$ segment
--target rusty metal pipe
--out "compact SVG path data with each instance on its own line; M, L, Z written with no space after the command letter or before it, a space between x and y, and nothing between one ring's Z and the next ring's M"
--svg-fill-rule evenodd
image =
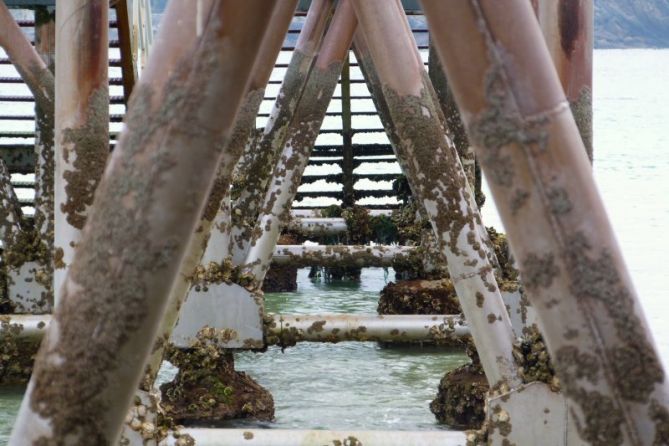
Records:
M594 0L533 0L532 3L553 62L570 107L590 161L592 164L593 158L592 97L592 75L594 32Z
M492 387L505 385L512 389L521 383L513 357L514 338L509 317L494 275L493 267L489 259L489 249L481 235L481 218L469 186L456 149L445 133L440 116L440 111L430 91L431 85L418 54L416 43L407 29L402 5L397 0L390 6L383 0L354 0L355 9L380 85L398 140L397 155L415 194L422 203L430 220L440 248L447 261L449 273L454 283L464 314L468 321L486 376Z
M182 39L181 30L191 28L184 9L193 6L186 2L170 2L148 66L135 88L123 132L102 179L78 249L63 286L62 297L36 359L33 373L9 443L19 445L37 442L60 444L115 444L159 326L166 303L188 243L198 221L221 155L225 138L233 126L236 112L245 91L260 43L271 13L264 0L217 1L198 40Z
M341 69L350 47L357 24L354 12L349 0L342 0L338 4L331 24L323 40L319 54L310 73L298 106L286 134L285 143L279 162L275 166L260 216L257 221L257 227L261 229L260 235L254 235L245 262L244 271L252 276L256 287L260 286L269 267L275 246L279 237L281 229L288 224L290 217L290 208L322 123L329 103L337 84Z
M529 2L520 0L508 2L477 0L444 3L436 0L423 0L423 5L434 42L443 61L470 138L480 159L503 222L529 298L539 317L540 327L583 441L593 444L657 444L665 440L669 398L668 384L641 307L595 184L584 146Z
M103 174L109 151L108 31L109 0L74 0L58 3L56 9L56 64L59 68L56 74L55 131L54 244L55 252L54 289L54 302L58 305L68 266L73 260L76 247L79 242L97 186Z

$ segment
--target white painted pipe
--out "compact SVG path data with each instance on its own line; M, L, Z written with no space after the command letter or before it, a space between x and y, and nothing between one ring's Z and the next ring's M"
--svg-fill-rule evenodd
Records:
M20 338L42 338L51 320L51 314L37 315L23 314L21 315L6 315L2 318L8 318L7 321L13 325L17 324L21 326L21 330L19 334Z
M368 0L353 0L363 38L355 44L365 43L365 51L357 44L361 64L367 63L366 73L375 70L380 96L389 110L394 130L401 144L396 147L396 154L417 199L422 202L445 259L463 311L472 330L472 337L477 347L483 369L491 386L505 384L512 388L522 384L513 357L513 343L515 339L507 311L494 275L494 269L487 252L489 248L482 237L481 218L455 146L443 131L443 115L432 94L433 87L429 82L400 1Z
M331 342L354 341L409 342L426 342L451 340L469 335L469 329L460 315L387 315L365 314L326 314L304 315L287 315L271 314L271 321L266 326L267 342L271 344L280 344L282 340L289 340L293 342Z
M291 124L287 129L285 142L279 162L275 165L262 208L256 224L262 231L253 234L242 270L253 278L253 287L259 288L269 268L273 253L281 231L290 222L290 209L314 144L326 114L327 107L337 85L337 81L350 46L357 23L351 4L345 0L338 3L329 28L323 40L322 47L305 85Z
M408 256L414 252L415 247L395 245L376 245L372 246L360 245L277 245L272 258L274 264L302 267L307 266L322 266L335 267L339 266L370 267L387 267L392 266L394 260L400 256Z
M290 214L294 217L302 218L305 217L322 217L320 209L293 209ZM370 216L378 216L382 215L389 216L393 213L392 209L372 209L368 211Z
M265 429L225 429L203 428L185 428L180 430L181 435L187 434L195 441L195 446L249 446L253 445L272 446L281 446L339 444L347 446L370 445L399 446L411 445L416 446L431 446L435 445L450 446L464 446L466 442L466 433L462 431L435 430L431 431L339 431L317 430ZM170 434L161 444L165 446L174 446L182 444Z
M345 233L348 228L344 218L305 217L293 219L289 226L290 229L298 231L305 235L335 235Z
M56 22L56 64L59 68L55 78L55 114L54 235L55 259L54 282L54 301L57 306L61 300L67 271L75 256L76 247L81 241L81 232L88 218L95 191L104 171L109 151L109 138L108 125L109 117L108 58L108 20L109 0L92 3L86 0L74 0L57 4Z
M287 314L268 314L269 321L266 326L268 336L280 337L289 333L295 341L316 342L366 341L405 342L432 341L469 335L469 329L460 315L387 315L365 314L317 314L313 315ZM43 336L52 318L50 314L43 315L7 315L9 324L18 324L22 326L19 337L38 338Z

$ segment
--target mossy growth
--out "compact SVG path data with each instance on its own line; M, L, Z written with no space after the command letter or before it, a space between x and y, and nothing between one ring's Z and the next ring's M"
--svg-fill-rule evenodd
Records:
M188 425L202 424L207 425L214 425L230 419L250 418L267 421L273 420L274 414L274 403L270 393L244 373L234 371L234 360L232 352L220 346L234 334L227 330L216 330L205 326L198 334L196 340L189 349L180 349L170 344L166 350L166 359L180 369L174 380L161 386L163 407L167 415L177 423Z
M371 242L386 244L397 241L397 229L392 221L388 216L382 215L372 216L366 208L355 205L342 211L342 217L346 220L347 228L347 237L350 244L367 244Z
M24 326L19 324L11 323L9 316L0 316L0 384L11 385L25 384L29 381L32 371L34 359L39 347L39 341L35 340L28 340L20 336Z
M473 343L469 339L466 351L472 362L447 372L440 382L437 396L430 404L430 409L438 421L454 428L463 429L479 429L485 421L485 403L487 394L490 389L475 349L472 349Z
M383 244L389 244L398 241L397 228L391 217L384 215L371 215L368 209L361 206L355 205L347 208L343 208L337 205L332 205L320 210L320 215L325 218L344 218L347 225L347 231L345 237L335 236L327 236L319 237L315 240L322 244L337 244L341 243L354 244L360 244L364 245L373 242Z
M430 315L459 314L461 310L455 289L450 279L442 279L440 280L409 280L396 283L390 283L382 290L377 310L378 314L426 314Z
M173 418L166 413L163 408L160 399L160 391L153 389L143 397L136 393L125 422L126 428L137 433L141 438L144 444L162 444L170 435L174 440L172 444L176 446L195 446L195 441L191 436L182 432L182 426L176 424ZM123 434L119 441L119 446L129 446L135 444Z
M475 194L475 201L479 209L481 209L486 201L486 196L482 190L483 177L480 162L476 158L475 165L475 182L474 186Z
M396 275L399 280L415 280L419 279L432 280L437 280L444 277L444 272L438 268L428 272L425 267L425 260L428 255L424 247L420 246L406 255L401 254L397 255L393 258L392 265Z
M408 180L404 174L400 174L392 183L392 189L395 194L400 202L402 202L405 207L412 201L412 194L410 186Z
M251 275L242 271L241 266L235 266L230 258L226 258L221 263L215 262L210 262L206 265L198 265L195 269L190 278L196 291L207 291L208 284L232 283L236 283L244 287L252 285L253 279Z
M338 205L331 205L329 206L324 208L320 210L320 215L324 218L340 218L342 217L343 209Z
M391 218L385 215L372 216L366 208L357 205L347 208L342 208L336 205L332 205L321 210L320 215L326 218L344 218L348 227L345 236L333 235L315 237L318 243L327 245L340 244L366 245L372 242L383 244L389 244L397 241L397 230ZM360 281L361 267L312 267L309 276L313 279L321 279L327 282L336 281Z
M519 372L524 383L528 383L536 381L546 383L554 391L559 391L560 387L559 381L555 374L555 372L552 362L543 338L536 325L524 329L523 334L519 342L514 347L513 353L519 368Z
M296 327L285 327L279 331L279 334L268 334L270 328L276 327L276 320L270 316L265 315L263 322L265 326L265 345L275 345L280 347L282 352L284 352L286 348L294 346L302 339L302 336Z
M9 278L6 266L4 262L0 262L0 314L10 314L14 312L14 305L9 298L8 282Z
M506 234L498 232L492 227L487 227L486 229L496 257L499 263L500 268L497 272L496 277L498 284L503 291L516 291L519 287L519 271L514 267L515 262L511 252Z
M0 301L0 313L8 314L13 312L13 307L8 298L8 288L10 284L9 273L10 270L17 270L26 263L31 262L36 262L40 265L35 274L35 280L48 290L52 289L53 271L51 266L52 260L52 254L47 243L42 240L39 233L35 229L31 222L25 219L21 230L9 237L2 252L2 260L3 258L1 278L4 289L2 301ZM39 306L45 306L50 302L45 302ZM49 292L48 300L52 299L51 293Z
M262 287L263 292L291 292L297 290L297 272L298 268L288 265L281 266L272 263L265 276ZM301 243L299 237L292 232L284 232L280 237L278 241L278 245L292 245Z
M420 243L423 232L427 230L432 230L428 219L420 213L418 204L412 201L408 204L397 209L392 212L391 219L397 229L397 242L402 245L410 245Z

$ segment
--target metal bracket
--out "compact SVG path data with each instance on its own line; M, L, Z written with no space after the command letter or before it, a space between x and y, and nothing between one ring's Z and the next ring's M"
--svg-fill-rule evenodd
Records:
M201 288L195 287L190 290L180 311L179 318L170 339L177 347L188 348L196 339L197 333L206 326L218 329L232 330L230 338L222 347L229 348L261 348L265 345L263 339L262 296L254 294L237 284L229 284L224 283L210 285Z
M35 277L37 272L41 267L38 263L34 262L26 262L17 269L9 269L8 274L8 291L9 299L14 306L14 314L34 314L47 313L51 311L47 296L48 291L43 285L36 281Z
M527 444L530 439L532 444L540 444L544 446L578 446L586 444L578 436L574 422L569 413L567 402L562 393L554 392L544 383L536 382L518 387L508 393L490 398L487 403L488 445L499 446L514 444Z

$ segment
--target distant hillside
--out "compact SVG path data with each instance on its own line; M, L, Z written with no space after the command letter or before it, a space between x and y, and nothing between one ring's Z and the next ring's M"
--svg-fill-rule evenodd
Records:
M595 47L599 48L660 47L669 47L669 0L595 0Z
M595 0L595 48L669 47L669 0ZM162 13L168 0L151 0L152 7L155 13Z

